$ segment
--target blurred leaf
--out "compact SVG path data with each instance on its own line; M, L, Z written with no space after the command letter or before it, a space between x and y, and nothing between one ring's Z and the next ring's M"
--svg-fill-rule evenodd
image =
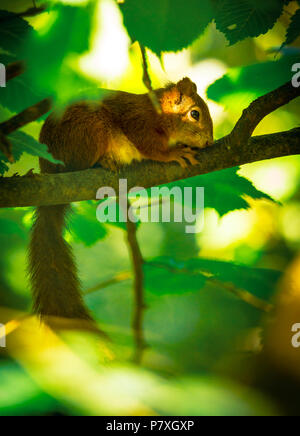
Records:
M238 168L233 168L215 172L200 176L197 182L200 186L204 186L205 190L205 207L215 208L221 217L232 210L248 209L250 206L245 196L255 199L265 199L273 201L270 196L256 189L253 185L251 181L237 174Z
M196 275L185 271L180 271L180 269L175 273L170 270L158 267L161 261L166 261L166 265L168 265L172 268L174 268L174 263L172 259L158 258L149 264L146 262L144 266L145 278L145 287L147 291L157 295L167 295L182 294L200 291L204 286L206 282L206 277L200 273ZM157 260L157 267L154 265Z
M11 80L7 83L5 88L1 88L0 99L1 105L6 108L13 112L20 112L36 103L43 98L43 95L38 93L34 88L31 83L31 77L27 69L23 74ZM9 55L0 54L0 62L7 66L9 64L16 60L15 58Z
M252 94L251 99L252 101L253 97L258 97L280 86L291 79L291 66L300 59L298 55L294 55L292 56L283 56L280 60L264 62L230 70L228 74L219 79L209 86L207 93L208 98L218 102L222 102L226 98L238 93Z
M3 161L5 157L0 151L0 174L2 175L7 171L8 171L9 168Z
M233 283L238 288L244 289L261 299L268 300L273 296L276 290L276 285L281 275L281 272L276 270L250 267L229 262L206 259L198 258L200 259L192 259L186 262L186 267L193 272L198 271L207 271L214 275L213 277L223 282Z
M3 174L10 169L9 168L10 163L7 157L0 151L0 174ZM23 153L22 149L19 146L19 144L14 142L12 142L12 153L14 157L15 161L18 161L22 155Z
M21 227L20 224L10 219L0 218L0 235L8 236L9 234L10 239L13 235L17 235L23 237L24 239L24 228Z
M300 35L300 9L298 9L295 13L291 19L290 25L289 26L287 30L286 37L284 44L284 45L288 45L294 42Z
M256 37L262 34L264 34L271 29L281 14L283 9L283 2L280 0L222 0L217 3L217 12L215 18L217 29L224 33L230 44L231 45L248 37Z
M126 0L125 3L120 5L124 18L124 22L129 34L133 40L137 40L142 44L150 49L159 55L164 51L178 51L190 45L205 29L208 24L213 18L213 9L210 0L189 0L188 4L180 0L153 0L150 2L147 0Z
M91 86L90 82L82 77L73 70L70 65L76 60L76 55L81 54L87 51L89 47L91 29L91 25L95 4L91 2L83 7L79 7L62 4L56 4L50 11L51 16L48 30L40 34L36 33L26 40L24 57L28 60L28 70L30 74L32 86L40 92L47 93L51 96L59 95L61 99L74 95L74 88L78 92L84 87Z
M5 51L10 53L17 58L24 41L33 30L33 28L29 25L27 21L13 13L4 10L0 10L0 45L1 49Z
M96 216L96 204L92 202L85 202L78 205L74 209L74 213L71 218L71 232L76 242L82 242L87 246L91 246L103 238L108 234L104 225L97 221Z
M117 218L113 221L107 221L104 223L110 226L116 227L122 230L127 231L127 226L126 222L122 221L124 220L124 213L122 209L120 209L118 198L113 198L107 199L106 197L106 199L99 201L99 206L103 201L108 202L110 203L106 203L107 207L109 207L108 204L110 204L114 209L115 207L115 218ZM137 218L137 222L135 224L137 228L138 228L141 223L141 222L136 214L135 217Z
M146 397L150 396L150 402L161 416L273 416L277 411L270 401L253 390L217 377L204 376L202 377L189 377L178 379L170 384L161 383L157 386L154 385Z
M21 131L17 131L7 136L12 143L14 144L14 150L18 153L13 155L17 161L20 158L21 154L25 152L25 153L45 159L55 164L59 164L64 165L61 161L54 159L48 151L48 147L45 145L38 142L32 137Z
M28 374L19 366L12 362L1 362L0 368L1 374L0 407L0 416L7 416L36 415L50 413L58 409L58 404L55 399L44 393L41 390Z
M229 262L207 259L197 258L184 261L180 261L166 257L160 257L155 259L149 264L145 263L146 279L146 288L151 290L154 294L168 294L179 293L183 294L192 291L199 291L211 277L225 283L230 283L239 289L243 289L260 298L267 301L274 295L276 284L281 276L281 272L275 270L258 268L253 268ZM159 289L157 285L159 282Z
M170 183L166 185L169 189L176 186L182 189L186 187L191 187L194 189L197 187L204 187L205 203L205 207L209 208L213 208L222 216L233 210L246 209L250 207L245 196L255 199L267 199L273 201L270 196L256 189L253 185L251 181L237 174L238 168L231 168L202 175ZM196 208L195 194L193 194L193 208Z

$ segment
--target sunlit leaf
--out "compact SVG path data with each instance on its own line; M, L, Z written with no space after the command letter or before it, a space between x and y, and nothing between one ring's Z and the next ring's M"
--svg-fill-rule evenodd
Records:
M44 393L26 372L22 368L11 361L6 363L2 362L1 367L1 379L0 402L0 416L36 415L54 412L60 408L55 399Z
M127 0L121 7L124 18L124 23L132 39L137 40L142 44L152 50L159 55L164 51L178 51L191 44L204 30L213 17L213 9L210 1L206 0L189 0L188 5L181 0L153 0L150 2L146 0Z
M192 207L197 208L195 188L200 187L204 187L204 207L216 209L220 216L222 216L233 210L246 209L250 207L246 197L247 196L254 199L264 199L273 200L270 196L256 189L253 185L251 181L237 174L238 168L231 168L182 180L164 185L170 189L177 186L183 189L189 187L193 188L193 200Z
M74 212L71 217L71 232L76 242L83 242L87 246L91 246L106 236L107 231L104 225L97 221L96 216L96 204L91 202L85 202L74 208Z
M0 174L3 175L7 170L8 172L9 167L4 163L2 159L4 159L4 155L2 155L1 151L0 153Z
M230 72L209 86L207 93L208 98L220 102L232 95L243 92L246 94L254 94L254 96L258 97L282 85L291 79L291 69L293 64L299 60L299 55L291 55L289 56L284 56L280 59L276 61L263 62L243 67L235 68L229 71Z
M3 10L0 10L0 46L3 51L9 52L13 55L17 57L17 56L24 41L33 30L26 20L18 16L14 13Z
M41 34L35 33L29 38L27 38L25 47L24 56L28 61L28 69L30 73L31 81L31 85L40 92L47 93L52 96L59 96L60 100L65 99L74 95L74 89L79 93L84 87L91 86L90 82L79 74L76 70L71 67L72 63L78 54L81 54L87 51L89 47L91 30L91 22L95 5L93 2L83 7L79 7L62 4L56 4L51 10L51 21L48 29Z
M17 156L14 154L16 161L22 153L25 153L45 159L55 164L59 164L64 165L61 161L54 159L52 155L48 151L48 147L45 145L38 142L32 137L21 131L17 131L7 136L13 144L14 148L17 152Z
M195 275L179 268L176 273L176 267L173 271L166 268L160 268L160 261L166 259L158 259L156 267L155 262L150 264L145 264L144 268L146 281L145 284L146 289L156 295L181 294L198 291L206 284L206 277L200 273ZM174 269L174 265L169 258L170 263L167 262L166 265Z
M146 278L148 276L147 286L151 288L153 292L158 294L177 293L184 293L192 291L199 291L210 278L216 279L225 283L231 283L239 289L243 289L260 298L265 300L269 300L275 292L275 286L282 274L278 271L268 269L247 267L230 262L199 258L192 259L185 261L181 261L170 258L163 257L155 259L149 264L146 263ZM156 286L158 282L161 286Z
M300 9L298 9L292 17L291 20L290 24L287 30L286 37L284 44L287 45L293 43L300 35Z
M13 112L20 112L31 106L41 100L45 94L44 95L37 92L34 86L32 86L30 74L27 69L23 74L11 80L6 83L6 87L1 88L0 97L0 101L2 106L8 109ZM13 62L16 60L13 56L9 55L0 54L0 62L6 66Z
M283 84L291 78L291 68L298 58L297 56L283 56L280 60L276 61L263 62L258 64L250 65L245 67L233 69L233 70L210 86L207 92L208 97L216 101L221 101L223 97L227 96L235 92L248 92L253 90L258 95L256 96L262 95Z
M224 33L231 45L248 37L256 37L265 33L272 28L275 23L282 13L283 5L281 0L222 0L217 3L217 12L215 18L217 29Z

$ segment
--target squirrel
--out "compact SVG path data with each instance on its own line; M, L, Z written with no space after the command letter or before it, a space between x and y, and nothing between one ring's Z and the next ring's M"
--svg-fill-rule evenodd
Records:
M118 91L113 91L101 101L90 103L85 101L71 104L60 116L52 112L43 125L40 135L40 142L47 145L54 158L64 162L65 166L57 165L40 158L40 168L42 173L52 173L82 170L99 166L115 171L135 160L148 159L163 162L176 162L182 167L197 164L195 149L207 147L213 143L213 124L207 105L197 93L197 87L190 79L184 78L176 84L170 84L154 91L161 106L162 113L158 114L151 101L148 94L134 94ZM34 312L43 318L51 316L65 318L92 320L91 316L83 302L76 266L71 249L63 237L66 218L70 205L38 206L33 225L29 250L29 268L34 304Z

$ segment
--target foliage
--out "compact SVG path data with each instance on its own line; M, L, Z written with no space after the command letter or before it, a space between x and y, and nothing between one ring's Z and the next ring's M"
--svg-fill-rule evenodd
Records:
M298 38L300 35L300 9L298 9L292 17L291 20L290 24L287 30L286 37L286 39L284 43L286 45L288 45L294 42L296 38Z
M188 7L180 0L155 0L151 2L151 6L146 0L128 0L121 7L124 18L124 23L132 39L140 41L144 45L159 54L163 51L177 51L187 46L203 32L208 24L213 18L213 8L211 2L207 0L200 2L196 0L191 0ZM184 27L185 31L181 31Z
M96 219L96 203L82 202L74 205L65 237L74 247L86 302L100 326L112 339L110 343L101 342L90 333L66 331L57 334L46 327L40 335L39 320L27 316L30 310L30 298L26 283L26 250L33 213L31 209L2 210L0 216L0 324L9 321L10 332L8 350L0 349L0 415L92 414L235 415L283 414L275 400L258 387L249 388L240 380L253 379L253 363L262 330L268 321L262 309L273 304L278 286L289 263L299 250L298 227L290 225L290 215L299 205L299 196L290 194L287 209L274 200L265 187L241 175L240 168L236 167L171 183L166 187L205 187L205 207L217 212L217 227L240 211L251 211L257 219L255 231L241 239L216 248L200 235L184 234L184 223L137 223L137 236L144 259L146 311L144 326L147 346L141 368L129 363L135 347L131 328L133 288L130 258L126 245L126 226L123 222L100 224ZM270 53L282 45L295 45L299 36L299 10L290 0L189 0L127 0L114 7L120 12L125 30L133 41L137 40L163 60L165 52L177 52L187 47L189 57L200 59L205 48L209 60L226 66L226 74L207 88L208 99L231 109L236 120L244 107L237 106L235 98L241 96L245 104L290 80L291 66L299 60L299 50L296 46L284 48L274 56ZM25 73L11 80L6 88L0 88L1 122L47 97L52 97L58 107L86 98L100 100L105 92L105 83L96 82L83 73L79 63L83 55L90 52L98 15L96 1L68 2L50 1L47 12L36 18L21 17L17 5L13 12L0 11L0 62L6 65L24 58L27 66ZM36 156L58 163L37 139L41 120L8 136L17 166L12 166L0 151L0 175L24 173L23 165L36 166ZM289 177L300 175L300 163L293 157L283 179L276 166L271 183L286 185ZM299 115L299 108L290 107L276 115L285 128ZM234 122L226 112L224 119L215 123L216 136L230 131ZM294 7L287 30L274 25L289 6ZM134 64L130 70L131 77L123 82L138 89L139 71ZM267 125L270 131L277 130L276 119ZM31 8L31 2L22 0L18 7ZM259 37L269 31L263 45ZM134 48L126 53L132 61ZM149 73L157 79L154 67ZM225 46L225 37L230 47Z
M187 46L197 38L211 21L215 20L218 30L224 33L229 42L233 44L248 37L256 37L272 28L282 12L283 4L281 0L267 0L263 2L256 0L223 0L219 1L207 0L199 2L195 0L189 2L189 8L180 0L151 1L151 5L145 0L127 0L121 7L124 17L124 23L133 40L138 40L159 55L163 51L177 51ZM150 34L149 29L154 29Z
M238 168L232 168L195 177L172 183L166 185L171 189L174 185L182 188L187 187L195 188L198 187L203 187L205 194L205 207L213 208L222 216L233 210L243 209L247 209L249 206L246 196L253 199L265 199L272 200L270 196L256 189L251 182L237 173ZM193 208L196 207L196 204L192 204ZM194 196L192 201L195 201Z
M291 77L291 66L299 60L299 55L286 55L277 60L268 61L242 67L237 67L232 69L224 76L210 85L207 91L208 98L220 103L230 99L232 96L242 94L249 94L250 98L249 104L253 99L265 94L287 82Z
M216 23L217 29L223 32L230 43L233 44L247 37L256 37L265 33L272 28L282 12L283 5L281 0L266 0L262 2L258 0L224 0L218 3L216 17Z

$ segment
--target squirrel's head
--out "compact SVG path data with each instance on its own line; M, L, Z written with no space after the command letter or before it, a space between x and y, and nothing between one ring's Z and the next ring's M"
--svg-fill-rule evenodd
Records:
M172 84L160 90L158 94L160 101L164 119L164 127L166 128L170 144L175 144L180 143L188 145L192 147L203 148L213 143L213 125L209 110L205 102L197 93L197 86L188 78L184 78L176 84Z

